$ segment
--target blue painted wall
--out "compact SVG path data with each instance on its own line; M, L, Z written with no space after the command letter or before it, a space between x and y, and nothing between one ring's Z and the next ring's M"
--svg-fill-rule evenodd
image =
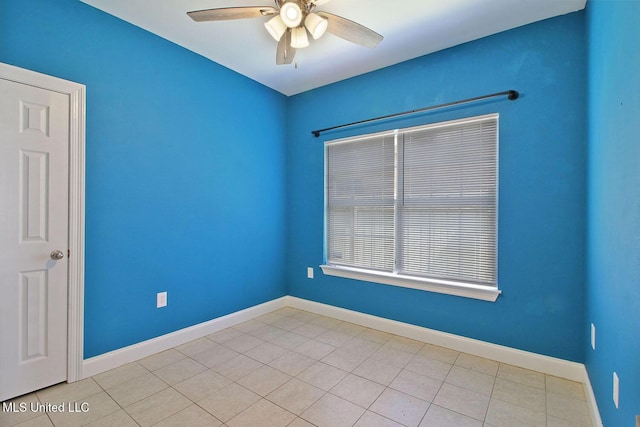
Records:
M605 425L631 425L640 410L640 336L637 332L640 316L640 179L638 135L640 131L640 56L635 55L640 34L640 2L591 0L585 12L550 19L288 98L218 65L75 0L0 0L0 61L87 84L87 142L85 356L90 357L289 294L504 345L576 361L585 360ZM323 262L323 140L474 115L500 112L499 284L504 293L495 303L323 276L317 266ZM328 134L317 140L309 132L314 129L512 88L523 94L518 102L494 101ZM620 410L614 407L611 397L612 371L620 376ZM155 292L169 291L169 307L155 309ZM588 323L597 325L597 350L590 350ZM306 266L316 267L316 279L306 280Z
M586 54L584 13L570 14L506 32L289 98L146 32L74 0L0 0L0 61L87 84L87 152L86 357L94 356L284 295L290 294L500 344L583 362L585 341L586 153ZM324 276L317 268L323 261L323 139L489 113L501 114L499 282L504 294L494 303ZM493 101L312 138L312 129L513 88L523 95L517 102ZM169 307L155 310L155 292L169 291ZM306 280L306 266L316 266L316 279ZM591 19L591 34L598 25Z
M85 357L94 356L227 314L287 294L284 279L285 191L285 96L149 33L75 0L0 0L0 61L87 85L85 342ZM168 308L155 309L155 294L168 290Z
M640 56L638 51L640 38L640 2L634 1L597 1L587 2L589 58L589 195L587 321L596 324L596 351L585 342L586 364L605 426L635 426L635 415L640 415L640 151ZM614 408L613 397L613 371L618 373L620 381L619 409Z
M287 280L291 295L516 348L575 361L583 361L584 320L586 169L586 57L584 13L580 12L548 20L479 40L295 96L289 99L288 156L288 227ZM484 114L500 112L499 241L499 286L503 293L495 303L321 275L317 267L323 263L323 141L356 134ZM518 101L497 100L379 124L324 134L317 139L310 134L312 130L368 118L501 91L514 88L523 94ZM306 280L306 266L316 267L316 279Z

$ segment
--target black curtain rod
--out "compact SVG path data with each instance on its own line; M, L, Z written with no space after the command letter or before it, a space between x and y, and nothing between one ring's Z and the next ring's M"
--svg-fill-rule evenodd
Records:
M385 119L422 112L463 104L469 103L490 98L507 95L508 99L512 101L519 98L519 92L514 90L509 90L501 92L457 101L456 101L423 108L378 117L330 127L318 130L315 130L311 132L315 137L319 137L321 133L328 131L337 129Z

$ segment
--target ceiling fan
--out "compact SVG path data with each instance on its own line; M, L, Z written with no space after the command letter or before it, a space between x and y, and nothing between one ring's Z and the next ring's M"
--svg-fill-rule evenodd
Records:
M316 7L328 2L330 0L275 0L275 7L264 6L231 7L210 9L187 12L187 15L197 22L232 20L239 19L265 17L273 17L263 24L271 36L278 42L276 54L276 65L291 64L296 53L296 49L307 47L309 43L307 32L315 39L319 38L326 32L360 45L372 48L378 45L382 41L383 36L362 25L340 16L322 11L315 12Z

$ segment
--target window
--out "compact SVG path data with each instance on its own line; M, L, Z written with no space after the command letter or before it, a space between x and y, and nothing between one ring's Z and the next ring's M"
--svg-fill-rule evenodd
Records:
M498 114L325 142L325 253L326 261L322 268L325 274L428 290L494 301L500 293L497 287L497 200Z

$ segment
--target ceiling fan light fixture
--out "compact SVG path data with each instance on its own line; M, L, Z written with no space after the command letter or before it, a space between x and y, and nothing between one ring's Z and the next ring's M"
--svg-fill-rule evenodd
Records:
M315 13L308 13L305 19L305 26L314 39L318 39L324 34L327 29L328 25L328 20L320 16Z
M296 49L305 47L309 46L309 43L306 29L302 26L291 29L291 47Z
M290 28L295 28L299 26L302 21L302 11L299 5L295 2L291 1L287 1L281 6L280 11L280 16L285 25Z
M276 41L280 41L282 37L287 29L287 27L279 15L277 15L271 19L264 24L266 29L269 33Z

